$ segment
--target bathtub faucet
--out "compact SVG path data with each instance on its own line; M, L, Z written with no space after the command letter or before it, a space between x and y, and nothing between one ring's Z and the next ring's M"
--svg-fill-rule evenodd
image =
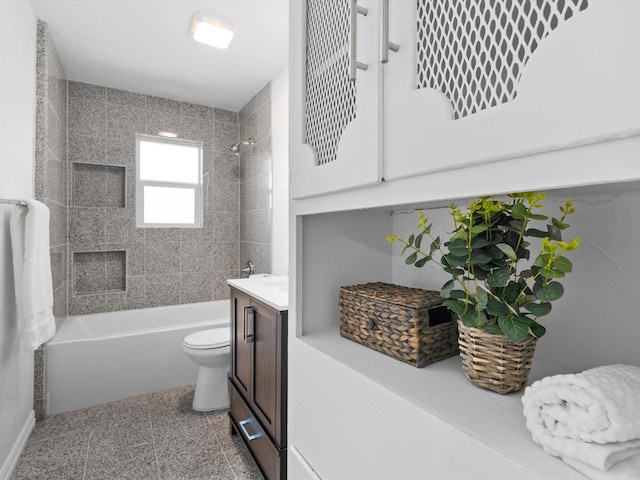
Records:
M241 270L241 277L244 273L248 277L254 274L255 272L255 265L249 260L246 267Z

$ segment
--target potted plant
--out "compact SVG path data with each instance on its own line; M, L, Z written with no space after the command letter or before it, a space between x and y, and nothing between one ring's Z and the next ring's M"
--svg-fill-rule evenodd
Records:
M561 298L564 292L560 279L572 271L572 262L564 255L579 248L580 237L567 242L561 240L561 232L569 227L565 219L575 211L571 201L567 201L559 208L561 215L557 218L536 213L543 205L544 193L522 192L508 195L506 200L484 195L473 201L463 210L452 203L450 210L454 228L449 238L443 241L432 233L432 225L423 212L419 213L418 233L405 240L393 234L386 237L390 243L399 242L404 245L402 255L408 254L405 262L421 268L429 262L439 265L451 278L441 287L441 296L445 298L443 304L458 317L460 349L465 373L470 380L483 387L502 393L520 390L526 383L536 342L546 331L537 319L550 313L553 302ZM530 238L540 238L540 251L535 258L531 259ZM545 222L545 230L532 227L535 222Z

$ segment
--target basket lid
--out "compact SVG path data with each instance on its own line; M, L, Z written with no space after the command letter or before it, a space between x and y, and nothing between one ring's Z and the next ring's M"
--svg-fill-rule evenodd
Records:
M439 292L390 284L379 282L374 283L360 284L341 287L341 290L364 297L392 304L400 305L418 309L436 307L442 304L443 299L439 294Z

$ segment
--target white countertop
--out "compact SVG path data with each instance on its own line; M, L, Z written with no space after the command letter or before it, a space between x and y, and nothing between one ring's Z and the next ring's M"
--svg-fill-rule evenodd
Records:
M284 311L288 310L288 303L289 281L288 276L273 276L269 274L255 274L248 278L234 279L228 279L227 283L232 286L258 300L274 308L279 311Z

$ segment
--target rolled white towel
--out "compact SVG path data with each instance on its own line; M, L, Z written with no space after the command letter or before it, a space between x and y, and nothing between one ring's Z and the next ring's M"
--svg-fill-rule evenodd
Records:
M625 365L611 365L591 369L579 374L557 375L541 379L526 389L522 399L527 427L531 432L534 440L542 446L547 453L563 458L569 464L579 469L581 464L605 472L621 461L626 461L625 465L630 465L632 474L639 462L635 456L640 455L640 367ZM637 476L628 476L620 478L640 478L640 470ZM616 469L622 470L623 464Z

